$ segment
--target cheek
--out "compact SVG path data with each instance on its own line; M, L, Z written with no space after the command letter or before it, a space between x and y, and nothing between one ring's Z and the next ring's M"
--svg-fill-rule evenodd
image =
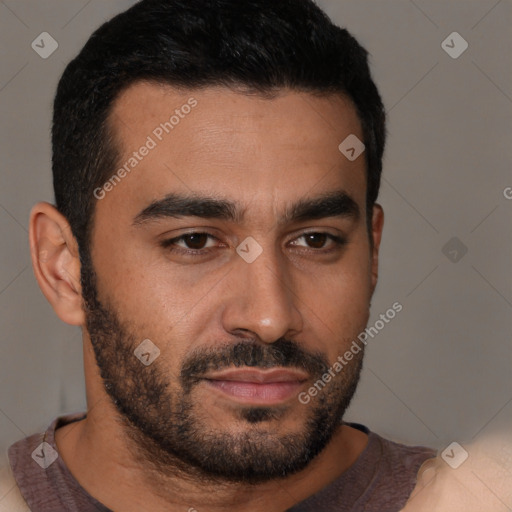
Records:
M306 306L303 310L307 317L317 338L328 353L339 352L362 332L366 326L370 316L369 307L371 296L371 279L369 253L369 249L347 253L343 261L332 267L332 271L317 274L313 277L303 281L303 286L301 294L303 302Z
M103 281L99 278L102 290L107 290L106 298L117 310L120 320L131 325L131 332L142 340L149 339L162 351L158 361L173 374L178 375L180 362L201 340L201 334L205 327L205 320L215 309L212 305L212 295L208 292L214 288L219 279L217 275L206 275L201 279L189 279L189 273L172 271L165 261L156 261L136 262L124 256Z
M171 267L168 261L163 258L159 248L149 249L142 243L138 243L118 237L115 244L110 240L98 240L97 247L101 248L95 256L95 265L98 275L100 299L104 296L122 312L125 320L132 321L146 322L154 325L163 322L169 324L173 318L182 316L187 310L194 294L193 286L184 279L184 273Z

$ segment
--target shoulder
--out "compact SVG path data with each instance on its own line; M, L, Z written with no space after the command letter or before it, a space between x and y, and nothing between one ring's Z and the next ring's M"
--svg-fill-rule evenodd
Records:
M379 449L374 451L373 460L376 468L373 480L366 493L368 510L374 510L371 506L385 504L391 506L403 506L411 494L416 484L418 471L425 462L436 457L436 453L434 449L423 446L410 446L384 438L375 433L370 433L371 440Z
M8 511L13 512L30 511L30 507L35 508L38 502L34 502L32 494L44 487L48 476L46 471L41 471L43 465L34 458L35 451L43 453L43 463L47 460L46 447L42 442L47 441L53 442L52 430L57 422L57 418L51 424L47 431L34 434L18 440L7 449L8 461L0 463L0 512Z
M350 427L358 429L368 435L368 441L366 447L360 454L357 460L343 473L326 487L297 506L293 510L299 512L326 510L380 512L393 510L398 511L404 506L415 486L418 471L422 464L436 455L435 450L422 446L409 446L383 438L362 425L354 423L346 423Z
M371 436L375 437L381 448L381 460L383 465L390 468L394 468L400 471L407 470L411 470L416 473L420 466L428 459L436 457L436 450L423 446L413 446L404 444L384 438L375 433L371 433Z
M19 488L15 480L9 465L0 468L0 512L30 512L30 509L22 496Z

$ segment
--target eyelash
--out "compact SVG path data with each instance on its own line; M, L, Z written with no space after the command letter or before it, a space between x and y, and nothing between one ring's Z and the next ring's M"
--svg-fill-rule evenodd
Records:
M206 235L209 240L219 240L214 236L205 232L189 232L174 238L162 241L160 245L171 252L192 256L203 256L207 254L214 248L194 249L186 249L175 246L176 242L183 241L189 236L194 235ZM341 248L348 243L346 239L329 233L313 231L305 233L293 240L298 240L309 235L323 235L327 237L327 239L334 243L334 247L327 249L317 249L304 247L300 246L299 250L303 253L303 250L310 252L324 254L328 254Z

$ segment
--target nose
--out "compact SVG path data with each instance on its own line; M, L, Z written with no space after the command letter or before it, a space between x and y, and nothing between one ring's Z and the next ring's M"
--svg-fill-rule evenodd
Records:
M272 343L283 337L290 337L301 331L303 327L303 320L298 306L300 303L292 281L286 270L286 264L279 256L272 251L267 249L252 263L248 263L240 258L229 275L229 289L222 315L223 328L231 334L255 337L265 343Z

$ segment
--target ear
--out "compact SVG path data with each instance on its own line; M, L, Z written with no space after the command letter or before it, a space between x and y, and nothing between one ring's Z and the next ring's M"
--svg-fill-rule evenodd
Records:
M378 204L373 205L372 224L372 232L371 234L373 242L373 247L371 261L371 292L374 292L378 279L378 272L379 252L381 240L384 221L384 213L382 207Z
M64 216L52 205L42 202L33 207L30 217L29 234L33 269L40 288L60 319L69 324L82 326L85 321L82 305L82 298L80 280L80 262L77 242L72 234L69 224Z

